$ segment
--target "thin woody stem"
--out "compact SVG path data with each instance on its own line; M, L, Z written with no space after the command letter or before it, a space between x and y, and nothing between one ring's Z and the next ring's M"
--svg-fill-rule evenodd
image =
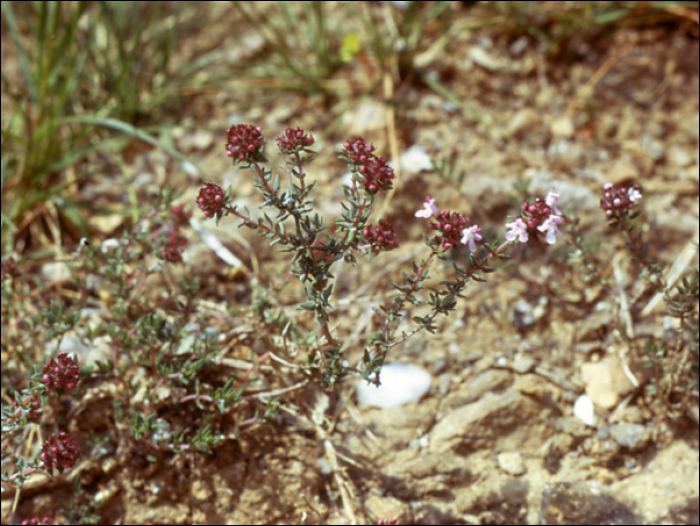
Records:
M290 239L286 235L276 231L262 223L257 223L251 218L239 212L235 209L227 205L228 206L223 207L230 213L238 217L247 223L254 225L266 231L266 232L273 233L279 237L285 244L292 244Z

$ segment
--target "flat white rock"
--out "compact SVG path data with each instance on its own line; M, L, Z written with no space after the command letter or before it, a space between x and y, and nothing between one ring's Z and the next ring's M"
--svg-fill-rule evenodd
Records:
M413 145L400 156L399 164L402 170L410 174L416 174L422 171L431 171L433 167L430 157L424 149L418 145Z
M357 385L357 402L385 409L394 408L412 402L417 401L429 390L431 383L431 375L423 369L409 364L400 363L384 364L381 370L380 377L381 384L378 388L373 384L368 384L366 380L360 380Z
M594 406L590 398L584 394L579 397L576 401L573 408L574 415L585 424L592 427L595 426L596 420Z

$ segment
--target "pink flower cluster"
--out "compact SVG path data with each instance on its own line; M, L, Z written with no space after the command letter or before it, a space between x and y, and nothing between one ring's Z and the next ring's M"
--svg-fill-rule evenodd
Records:
M206 182L204 187L200 188L196 201L199 207L203 212L205 217L210 218L216 217L220 218L224 213L225 208L228 202L225 192L220 185L210 182Z
M613 219L620 219L628 217L629 211L635 207L635 201L641 199L642 195L639 187L636 184L630 187L620 186L608 182L603 185L604 193L600 200L600 208L604 210L607 217Z
M276 142L282 154L287 154L294 153L309 147L313 145L315 141L313 137L304 133L304 130L298 127L296 130L289 128L286 129L284 136L277 138Z
M367 191L373 194L381 190L387 190L392 188L392 184L391 180L395 178L394 170L389 166L384 158L375 156L373 152L377 148L373 145L367 145L363 137L358 137L350 141L347 141L344 146L341 157L350 163L352 172L358 174L362 177L362 184Z
M555 204L559 196L552 190L545 199L538 198L533 202L527 201L521 205L521 214L513 221L506 224L507 232L505 237L508 243L512 243L516 241L523 243L530 241L537 246L543 238L548 244L554 244L557 236L561 235L557 225L565 219ZM415 217L430 218L436 219L430 224L430 228L441 233L434 240L442 245L447 250L459 244L467 246L472 253L476 252L478 242L482 241L481 228L476 225L469 226L469 218L459 213L446 211L441 212L435 204L435 200L427 196L423 208L415 213Z
M35 526L36 525L52 525L53 521L52 517L48 516L40 517L37 513L33 517L26 519L21 522L21 525Z
M445 249L449 249L459 244L467 246L471 252L477 252L476 242L480 241L484 238L478 233L481 232L481 228L476 225L468 226L470 221L469 218L456 212L440 211L435 204L435 200L427 196L423 208L415 213L416 217L428 218L435 217L437 221L431 222L430 228L439 231L440 235L435 237L435 241L442 244Z
M398 247L398 239L393 227L386 221L380 221L378 226L369 225L363 230L363 235L370 244L372 249L375 254L378 254L382 251L387 251L392 249Z
M188 225L192 214L185 209L185 203L177 206L173 206L169 208L169 212L173 221L176 226L183 226Z
M555 244L557 236L562 236L557 225L564 220L559 209L554 205L560 196L551 190L545 200L537 197L533 203L527 201L521 205L521 214L513 221L505 224L507 229L506 240L511 243L517 240L522 243L526 243L530 240L536 245L540 244L542 237L549 244Z
M44 463L44 467L50 472L57 468L61 472L66 469L73 467L81 455L80 451L72 437L62 430L56 435L50 437L42 446L42 452L40 456Z
M235 162L252 161L256 155L261 153L265 143L263 136L262 129L251 125L245 125L241 124L232 126L228 129L227 142L227 155L233 158Z
M20 275L20 273L15 264L14 257L10 257L5 260L1 262L1 274L0 278L3 280L8 276L12 277L16 277Z
M182 262L182 253L187 245L187 238L180 232L179 228L175 227L169 233L168 238L161 251L161 257L165 260L175 263Z
M73 390L79 382L80 368L78 364L64 352L59 352L55 360L52 357L43 370L42 379L46 387L47 391L62 389Z

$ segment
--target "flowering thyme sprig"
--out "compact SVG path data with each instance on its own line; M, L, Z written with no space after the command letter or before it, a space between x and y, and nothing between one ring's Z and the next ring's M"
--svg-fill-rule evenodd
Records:
M309 196L314 183L306 186L304 166L314 158L308 156L315 141L300 128L288 128L276 142L286 161L289 183L283 191L279 176L261 166L264 143L260 129L250 125L238 125L228 130L228 155L254 172L256 186L262 193L264 200L261 206L277 208L278 212L274 221L266 214L255 222L246 209L244 214L228 202L230 193L209 182L200 191L197 202L207 217L220 219L222 215L233 214L243 220L243 225L261 230L261 235L271 239L271 244L280 243L283 251L292 252L292 272L305 286L307 298L299 307L313 312L320 324L322 333L329 347L321 358L326 365L322 372L324 385L332 385L348 373L343 365L339 342L330 333L329 325L334 277L330 270L333 264L341 259L350 264L356 264L356 252L367 251L372 257L397 246L398 242L394 228L386 220L374 225L368 223L374 198L378 192L391 189L394 172L385 159L375 154L376 147L360 136L346 142L339 157L347 163L353 180L343 186L345 199L341 216L336 221L336 232L344 235L338 238L322 232L327 228L318 214L312 215L313 199ZM504 248L517 241L537 245L543 240L552 245L561 233L558 226L565 218L556 206L558 195L552 190L546 198L523 203L520 215L507 225L506 241L497 247L485 243L479 226L471 223L469 218L459 212L441 211L429 196L416 217L431 219L429 226L438 235L425 239L431 253L418 265L414 264L414 277L404 274L404 285L394 284L399 293L390 307L381 307L387 317L383 329L371 338L364 357L364 373L366 377L381 366L390 347L401 341L395 338L396 322L405 303L421 304L416 295L428 275L428 266L433 258L446 259L445 252L461 245L470 250L469 264L464 267L455 265L456 280L442 282L444 288L431 292L428 302L433 312L427 316L414 318L420 329L435 331L434 319L440 314L446 314L454 308L455 302L468 282L482 280L480 272L491 272L488 262L495 257L505 257ZM286 219L293 220L293 228L287 229Z
M603 194L600 200L600 208L605 212L609 226L617 228L624 233L627 239L626 247L630 250L634 257L643 267L641 278L657 291L665 286L663 279L663 270L661 266L648 252L648 245L642 241L641 233L635 232L631 222L638 217L639 213L637 209L638 202L642 197L641 188L636 184L631 186L617 185L607 182L603 186Z
M423 208L415 213L416 217L431 219L430 228L439 234L431 239L424 233L424 239L431 252L419 265L413 264L413 276L403 273L404 284L391 283L399 293L394 299L390 307L380 307L386 316L382 329L373 335L365 349L363 377L368 378L374 373L373 382L379 384L379 371L385 360L390 348L423 329L433 333L436 329L435 320L439 314L446 315L456 307L456 298L463 297L462 293L470 281L484 281L480 274L492 272L493 268L488 265L493 258L507 258L504 252L507 247L517 241L538 245L543 237L549 244L553 244L560 233L556 225L565 219L555 204L559 196L552 190L545 199L539 198L532 202L523 203L520 216L507 225L506 241L499 246L484 243L479 225L470 225L469 218L457 212L440 211L433 199L427 196ZM419 327L397 339L395 335L403 308L409 303L416 305L422 303L416 294L423 288L422 282L428 278L428 266L435 257L446 259L443 253L460 245L467 246L471 254L466 265L454 264L455 278L450 281L441 281L444 288L431 291L427 303L433 311L425 316L415 316L411 319Z
M269 238L272 244L280 244L281 250L292 253L292 272L305 286L307 300L298 307L312 312L321 326L321 332L330 348L325 351L324 382L329 385L340 379L346 372L341 371L340 344L330 332L329 325L334 276L331 271L331 266L341 259L350 264L356 263L356 253L368 253L373 257L398 245L398 239L392 226L386 220L374 225L368 224L372 203L377 193L391 188L394 172L385 159L374 154L375 148L360 137L346 142L340 157L347 162L353 177L352 184L344 186L343 214L336 221L336 231L342 237L333 237L324 232L327 228L319 214L313 212L312 183L307 185L305 167L313 158L310 148L315 140L300 128L288 128L276 142L285 160L289 184L284 189L279 177L264 167L262 152L264 145L262 130L250 125L237 125L228 130L227 152L234 162L252 170L255 179L254 183L264 198L260 208L271 207L278 210L274 219L266 214L255 221L247 209L240 211L230 200L231 191L225 192L219 185L209 182L201 189L196 201L206 217L215 218L218 222L222 216L230 214L242 219L244 226L261 231L260 235Z
M41 369L37 366L28 389L16 392L12 407L2 406L2 424L3 438L0 446L3 458L2 483L9 482L21 487L31 474L43 468L50 475L54 469L62 471L74 466L80 456L80 450L71 436L62 431L48 439L33 459L26 461L21 458L14 459L14 472L6 471L5 467L10 456L7 451L14 438L21 433L29 421L33 421L41 417L42 407L51 393L62 394L76 389L80 380L80 367L74 359L62 352L52 359Z
M562 236L557 225L565 220L562 214L555 205L559 195L552 190L545 199L537 197L534 202L527 201L521 205L521 214L513 221L505 224L509 231L506 235L507 241L512 242L517 240L522 243L530 241L535 245L541 244L543 238L550 245L555 244L557 236Z
M175 263L183 262L182 255L184 249L187 245L187 239L177 227L173 227L168 234L167 238L161 249L161 256L164 260Z
M348 162L354 179L360 182L365 189L371 194L375 194L381 190L388 190L392 188L392 181L395 177L393 169L388 165L383 157L378 157L373 154L376 148L374 145L367 145L362 137L358 137L345 143L342 153L340 158Z

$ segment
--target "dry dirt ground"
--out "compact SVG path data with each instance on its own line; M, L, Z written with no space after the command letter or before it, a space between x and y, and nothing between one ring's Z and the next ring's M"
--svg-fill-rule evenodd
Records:
M335 146L359 134L374 142L380 154L392 158L390 136L396 137L400 175L393 195L380 204L400 236L400 248L355 268L339 267L334 323L339 335L353 339L347 358L354 363L360 358L361 342L381 321L372 308L392 298L389 283L422 254L420 236L427 226L412 216L428 194L443 208L462 212L484 228L487 239L502 238L516 179L528 180L530 196L544 196L552 186L560 192L560 207L581 218L586 235L601 239L599 256L605 275L620 280L612 287L582 282L578 268L566 262L564 238L555 248L519 250L484 283L471 285L451 316L440 320L438 335L420 333L392 350L389 361L420 365L432 375L432 387L420 401L390 410L357 404L352 382L330 394L313 387L284 399L292 409L309 408L308 419L282 412L272 427L258 426L219 446L211 456L187 455L183 468L133 458L110 469L82 473L84 487L103 496L102 518L120 524L261 524L362 523L396 517L399 524L698 524L698 400L688 412L670 417L642 396L646 377L640 345L647 336L663 336L663 305L641 315L650 297L636 298L638 271L615 231L606 228L598 203L603 182L638 182L643 188L643 234L656 258L668 266L691 241L698 239L698 41L687 34L647 29L618 32L600 48L582 46L577 59L550 61L531 39L515 45L505 37L487 32L460 32L419 65L483 118L480 123L415 79L395 79L393 114L387 111L381 87L367 96L324 99L289 93L246 93L220 88L192 100L183 110L183 122L202 125L201 130L174 133L177 146L225 184L233 184L237 201L255 208L257 198L249 173L231 168L224 154L225 131L232 121L261 125L270 140L289 126L300 126L318 138L319 160L308 169L317 181L319 210L329 219L338 216L344 166L336 158ZM192 233L181 272L200 274L214 301L250 301L250 279L232 272ZM261 284L289 270L284 256L227 217L219 227L205 226L250 268L256 267ZM158 152L144 150L133 161L141 196L168 181L178 166ZM424 156L456 159L456 172L467 172L462 184L451 184L425 169ZM50 491L24 492L23 509L43 509L67 495L70 485L56 483ZM597 402L597 425L589 427L572 415L574 402L584 391ZM360 64L333 80L355 94L371 83ZM624 338L620 304L626 295L634 326L634 339ZM279 298L280 305L297 303L303 292L291 282ZM88 189L98 199L109 199L111 182L107 176ZM242 358L265 347L253 338L231 354ZM182 202L192 203L201 179L192 177ZM450 278L450 267L438 263L432 270L433 279ZM95 231L110 234L107 218L93 218ZM635 388L621 369L625 360L642 387ZM90 422L73 423L85 432Z

